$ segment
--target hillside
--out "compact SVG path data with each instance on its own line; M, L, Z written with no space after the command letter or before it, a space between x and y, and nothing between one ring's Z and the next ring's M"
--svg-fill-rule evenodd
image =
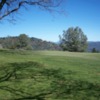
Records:
M94 48L98 51L100 51L100 42L88 42L88 51L92 51L93 47Z
M0 38L0 48L15 49L25 49L40 50L61 50L61 49L58 44L57 44L53 42L48 41L44 41L44 40L33 37L32 38L26 37L22 38L20 43L19 36L17 37L18 36L15 37L8 37ZM22 46L25 45L24 47Z
M61 49L58 44L52 42L44 41L44 40L33 37L31 39L31 43L33 50L61 50Z

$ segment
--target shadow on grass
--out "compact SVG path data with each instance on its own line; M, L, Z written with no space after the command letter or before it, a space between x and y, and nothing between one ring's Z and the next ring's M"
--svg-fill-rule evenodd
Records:
M6 98L8 100L40 100L55 99L59 99L64 100L62 99L75 100L99 100L100 98L100 85L95 83L91 83L83 80L78 80L74 79L75 72L68 70L69 71L65 71L62 69L50 69L44 66L44 65L37 62L24 62L20 63L10 63L1 67L0 68L0 94L2 91L6 91ZM11 94L10 98L9 95L7 98L7 93L9 93ZM65 77L68 75L72 75L73 77ZM6 99L5 98L1 98L4 99Z

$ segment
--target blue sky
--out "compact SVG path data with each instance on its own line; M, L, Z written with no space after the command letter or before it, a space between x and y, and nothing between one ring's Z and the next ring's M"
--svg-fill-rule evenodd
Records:
M28 35L29 37L33 37L40 38L44 40L56 42L59 41L59 35L63 34L63 30L67 30L70 27L74 27L78 26L83 30L84 34L86 34L88 38L88 41L100 41L100 0L65 0L66 2L62 4L61 8L65 10L66 12L66 16L62 14L59 14L55 12L49 13L48 11L44 11L34 6L32 9L31 6L28 10L28 11L22 9L19 15L17 15L16 20L17 18L16 24L9 23L8 21L4 20L0 23L0 37L11 36L17 36L20 34L24 33Z

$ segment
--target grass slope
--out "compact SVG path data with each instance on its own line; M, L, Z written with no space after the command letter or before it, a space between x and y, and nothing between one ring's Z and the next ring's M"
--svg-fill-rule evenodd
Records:
M22 51L4 50L0 50L0 100L100 100L100 54L98 53L77 53L71 52L51 51Z

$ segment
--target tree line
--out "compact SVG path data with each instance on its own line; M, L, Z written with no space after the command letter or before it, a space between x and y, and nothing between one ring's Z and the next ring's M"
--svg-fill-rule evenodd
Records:
M28 35L24 34L20 34L19 36L13 37L9 36L4 38L0 38L0 46L1 44L2 48L9 49L17 49L32 50L61 50L61 49L58 44L51 42L44 41L44 40L32 37L30 38Z
M29 36L25 34L21 34L18 36L13 37L11 36L0 38L0 48L11 49L18 49L33 50L60 50L64 51L77 52L88 52L86 51L90 52L97 53L99 52L99 48L95 47L100 45L99 44L98 42L98 45L96 45L97 43L88 42L87 40L88 40L86 35L83 32L81 28L77 27L73 28L75 27L71 27L66 30L64 30L62 35L59 35L59 42L57 43L45 41L44 40L33 37L30 38Z

